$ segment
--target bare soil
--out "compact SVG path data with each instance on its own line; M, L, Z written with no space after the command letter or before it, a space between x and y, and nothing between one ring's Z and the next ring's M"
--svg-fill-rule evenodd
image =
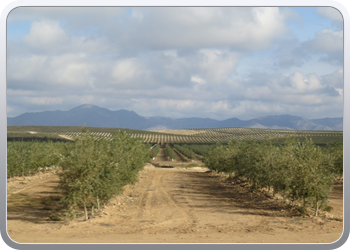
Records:
M208 243L267 243L271 242L292 243L329 243L339 240L343 230L343 183L336 184L331 194L329 205L333 207L332 211L318 217L308 216L303 217L289 212L284 205L260 193L252 193L242 184L230 182L202 167L185 168L176 167L175 163L168 161L167 165L173 164L174 168L162 168L147 164L139 175L139 181L134 185L126 187L123 193L112 199L109 204L87 221L80 217L70 221L50 221L49 216L59 208L59 201L60 193L56 188L58 184L58 178L54 171L47 173L42 173L32 177L22 177L8 180L8 213L7 228L10 238L16 242L23 243ZM163 166L162 161L157 164ZM185 163L178 162L178 166Z
M153 132L164 133L178 135L191 135L198 134L203 132L205 131L199 130L150 130Z
M58 136L68 140L73 141L74 139L72 137L64 135L60 135Z

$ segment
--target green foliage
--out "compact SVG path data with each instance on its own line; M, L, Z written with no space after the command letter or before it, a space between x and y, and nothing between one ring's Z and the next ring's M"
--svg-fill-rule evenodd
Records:
M166 144L165 147L168 155L171 160L173 160L177 158L177 154L175 152L169 145L170 144Z
M58 164L59 159L57 154L64 143L60 142L56 142L46 141L42 142L34 141L14 141L12 142L7 142L7 177L31 175L35 173L41 168L49 167Z
M150 151L150 158L156 157L158 154L160 149L160 145L158 143L157 145L153 147Z
M230 174L234 173L236 178L243 178L250 182L252 188L273 188L275 193L280 193L286 200L287 198L293 202L299 202L303 212L309 206L313 207L317 216L319 209L326 206L326 202L334 181L334 169L335 157L313 144L312 139L307 139L302 143L294 139L288 139L284 146L276 146L268 141L254 141L244 142L232 141L226 146L218 145L208 153L204 159L204 162L209 169Z
M234 162L235 154L237 153L233 147L227 146L226 147L220 144L216 144L213 149L208 152L207 154L203 159L203 161L207 167L211 170L218 172L222 172L231 174L234 170L234 166L235 166Z
M204 156L213 148L213 145L205 144L183 144L180 146L186 147L193 151L194 153L199 155Z
M193 160L195 159L195 154L190 148L178 145L179 144L175 144L174 147L177 150L188 158L188 159Z
M335 159L334 166L332 170L337 176L342 176L343 174L343 142L337 142L328 146L325 150L331 154Z
M7 141L38 141L36 142L42 141L49 142L47 141L58 142L56 141L64 142L68 141L68 140L57 135L47 134L32 134L28 132L8 132L7 135Z
M309 204L315 208L315 214L317 215L319 208L325 205L326 202L334 181L334 176L332 173L334 162L334 158L329 154L324 153L321 148L314 145L310 138L303 143L295 142L291 140L287 142L284 151L284 157L289 159L286 161L281 162L287 166L288 171L287 173L289 177L287 186L288 196L292 201L299 200L302 202L302 208L304 209Z
M81 136L72 144L67 144L62 153L60 164L62 167L62 171L59 175L60 179L60 186L64 192L64 196L63 201L67 208L72 209L79 207L99 206L99 202L106 202L114 195L120 193L126 184L135 182L138 172L149 158L149 151L146 145L139 140L130 138L126 132L120 131L112 135L112 141L102 140L98 141L93 139L93 137L89 131L83 130Z
M83 127L80 137L73 142L47 142L43 141L39 142L34 141L28 142L20 141L7 143L7 173L8 177L19 175L27 175L35 173L38 169L55 165L61 166L62 170L59 174L60 180L60 187L64 192L64 197L62 200L70 214L73 215L75 209L83 206L84 208L95 205L98 207L100 202L106 203L112 196L121 192L124 186L129 183L134 183L137 179L137 173L142 168L149 158L149 148L138 139L133 139L124 130L113 134L111 140L95 140L86 127Z

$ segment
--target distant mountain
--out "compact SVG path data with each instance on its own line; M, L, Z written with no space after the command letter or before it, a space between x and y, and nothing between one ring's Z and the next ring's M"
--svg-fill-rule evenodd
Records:
M140 116L134 112L125 110L113 111L90 104L85 104L66 111L49 111L30 113L25 113L16 117L10 118L7 121L8 125L31 125L54 126L85 126L83 125L94 127L115 127L126 128L139 129L140 124L144 124L147 119Z
M343 118L325 118L321 119L315 119L309 120L317 124L325 126L333 130L343 130Z
M232 118L221 121L207 118L186 118L174 119L162 117L143 117L132 111L123 110L113 111L90 104L85 104L66 111L49 111L25 113L15 117L7 117L7 125L30 125L53 126L82 126L84 125L92 127L112 127L149 130L180 129L197 128L214 128L237 127L262 128L275 129L304 130L343 130L343 118L335 118L307 119L300 117L288 115L281 115L267 116L244 121L237 118Z

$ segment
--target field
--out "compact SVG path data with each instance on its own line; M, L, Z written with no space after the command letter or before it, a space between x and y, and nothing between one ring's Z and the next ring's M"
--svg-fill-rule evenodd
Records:
M273 139L281 143L286 137L291 136L297 137L302 139L306 137L312 138L315 143L323 145L343 140L343 131L314 131L292 130L254 129L256 128L220 128L218 129L192 129L176 130L154 131L123 129L125 131L133 138L140 138L146 143L185 143L214 144L218 142L223 143L227 143L232 140L254 140ZM20 137L27 138L34 138L38 136L56 139L58 138L73 139L77 137L81 134L81 127L70 127L21 126L8 126L8 138ZM98 128L88 127L96 139L108 139L111 137L111 133L121 130L117 128Z
M242 243L246 242L257 243L279 242L288 243L330 243L335 241L341 236L343 228L343 185L342 178L335 179L326 205L332 209L322 210L317 217L313 213L301 213L278 195L274 195L263 188L252 189L252 183L245 179L228 178L227 168L222 169L215 165L216 170L211 169L211 162L216 159L206 156L210 150L223 148L234 149L234 145L225 146L231 139L244 143L253 139L263 142L271 138L275 145L284 145L287 136L292 135L304 141L304 136L311 137L316 144L327 147L337 142L342 142L342 132L332 131L288 131L236 128L216 129L162 131L148 131L126 130L131 139L123 138L124 142L134 143L131 138L140 138L146 145L149 152L148 161L137 173L137 182L125 184L122 189L105 202L98 211L95 200L88 198L84 202L88 210L84 218L83 202L76 208L76 218L68 219L59 216L66 210L61 201L64 194L59 187L61 167L41 167L25 174L9 178L7 183L8 233L13 240L22 243L89 243ZM60 139L51 143L52 149L66 145L73 145L72 141L83 136L82 129L77 127L10 127L8 129L8 143L31 143L26 141L35 139L44 143L51 139ZM93 145L102 150L112 143L112 133L119 130L110 128L88 128L91 132L93 140L102 142ZM85 143L79 152L87 153ZM99 154L87 156L93 161ZM131 150L125 164L133 157ZM122 148L122 143L112 147ZM110 170L101 167L101 172Z

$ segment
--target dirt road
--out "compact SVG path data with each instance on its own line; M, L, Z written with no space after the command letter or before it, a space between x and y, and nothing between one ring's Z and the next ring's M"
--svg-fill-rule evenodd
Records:
M156 168L148 163L141 172L139 182L133 186L128 186L123 194L115 197L103 211L90 220L84 221L80 218L68 223L48 221L50 207L55 204L44 204L45 197L54 196L58 194L55 188L58 180L55 175L49 174L33 177L18 186L9 185L8 198L8 233L13 240L22 243L36 243L41 242L58 243L85 243L90 242L103 243L234 243L251 242L255 243L280 242L291 243L314 242L327 243L334 242L341 236L343 223L338 219L342 216L342 186L337 186L332 193L330 204L334 207L333 213L334 219L327 219L323 217L294 217L281 206L263 196L251 195L244 187L230 183L223 182L219 176L211 174L205 168Z

